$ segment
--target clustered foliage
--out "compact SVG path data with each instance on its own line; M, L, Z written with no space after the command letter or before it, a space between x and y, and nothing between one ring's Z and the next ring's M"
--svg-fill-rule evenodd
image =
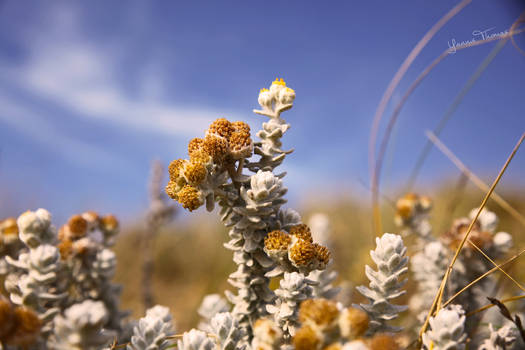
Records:
M331 264L329 219L318 213L306 226L296 211L283 207L287 190L284 184L285 173L277 173L277 168L291 151L283 150L281 139L290 126L280 115L294 106L295 92L281 79L276 79L268 89L261 89L258 100L261 108L253 112L268 118L253 140L248 123L216 119L201 138L193 138L188 145L188 159L174 159L169 166L169 181L165 189L166 194L191 212L203 206L211 212L218 204L220 219L229 230L229 241L223 245L232 252L237 269L227 278L234 290L206 296L198 311L202 319L198 327L177 336L169 309L159 305L149 308L144 317L137 321L126 319L127 313L119 309L120 287L112 282L117 257L111 249L120 225L115 217L88 212L74 216L58 230L52 225L50 213L43 209L23 213L17 220L10 218L0 222L0 271L9 299L0 296L0 349L106 349L151 350L177 347L181 350L361 350L398 349L408 345L425 320L452 257L476 214L476 208L467 217L456 219L448 232L434 236L429 220L432 204L428 197L408 194L398 200L394 220L403 236L414 235L416 239L413 247L405 246L402 236L388 233L376 238L376 248L369 253L376 267L366 266L365 272L370 284L355 288L367 300L347 306L336 299L340 289L332 285L338 276ZM444 300L453 299L428 318L428 326L420 339L422 350L445 350L472 348L488 349L519 349L524 345L514 324L493 313L487 323L481 321L481 313L470 314L486 303L484 298L497 292L497 281L490 275L460 294L455 294L471 281L493 267L490 261L506 256L513 245L511 234L496 231L498 220L495 214L484 208L470 233L468 244L462 251L446 285ZM149 217L149 227L154 231L173 214L173 208L163 204L159 193L154 199L156 206ZM415 280L417 288L408 305L402 305L397 298L404 296L407 277ZM414 315L402 324L395 318L409 311ZM479 258L478 247L488 257ZM272 280L279 284L277 288L270 288Z

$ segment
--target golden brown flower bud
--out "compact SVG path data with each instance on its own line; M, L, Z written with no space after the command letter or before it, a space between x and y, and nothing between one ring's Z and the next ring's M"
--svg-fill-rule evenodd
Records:
M175 181L180 177L180 173L184 165L185 161L182 159L178 159L171 161L168 168L170 180Z
M61 240L59 244L58 243L58 247L62 260L65 260L69 258L73 252L73 246L72 241L66 238L66 239Z
M296 266L301 267L305 267L312 263L315 258L316 253L315 246L311 243L303 240L299 240L291 246L289 250L289 258L292 263Z
M288 246L291 242L291 236L282 231L276 230L268 233L264 240L265 248L268 250L277 250L286 251Z
M232 127L233 127L235 131L244 131L244 132L249 134L250 132L250 127L247 123L240 121L234 121L236 122L232 122Z
M217 119L209 126L208 133L215 134L225 138L225 139L229 139L230 136L234 129L231 122L224 118L221 118Z
M109 214L101 218L101 229L104 231L108 232L112 232L117 230L119 226L119 223L117 219L114 215Z
M186 210L192 211L198 208L203 204L203 200L201 197L201 192L196 188L190 185L185 185L178 193L178 200Z
M219 164L223 162L225 158L228 153L228 142L226 138L219 136L215 134L208 134L204 140L203 146L203 150L212 157L213 161Z
M313 242L313 240L310 228L306 225L304 224L300 224L294 226L290 228L290 235L296 236L298 238L307 241L311 243Z
M17 223L15 218L11 217L10 218L6 218L5 220L0 221L0 232L4 235L18 235L19 232L18 229Z
M87 231L88 225L87 221L80 215L73 215L69 220L67 226L68 226L68 230L72 239L77 239L82 237L86 235Z
M0 341L4 341L4 339L10 332L14 326L14 310L12 306L8 300L4 298L0 295Z
M252 155L253 151L253 143L251 138L249 132L243 131L234 131L231 135L229 142L230 153L233 159L248 158Z
M339 311L335 302L321 298L316 299L308 299L302 302L300 306L299 313L299 320L304 324L315 324L317 327L326 328L334 324L339 315Z
M207 173L205 166L201 163L200 162L192 161L193 162L188 162L185 164L184 171L184 176L188 181L190 183L194 185L197 185L201 183L205 180Z
M342 311L339 320L339 326L341 331L341 335L346 338L350 340L363 336L368 328L369 324L369 319L367 314L362 310L355 308L351 307Z
M304 326L297 330L295 335L293 338L293 342L295 350L313 350L317 349L321 341L318 335L310 326Z
M329 263L330 259L330 251L325 247L316 243L313 244L315 251L315 256L319 263L322 267L323 268Z
M399 350L400 347L393 336L386 334L376 334L369 342L369 348L372 350Z
M202 150L202 145L203 147L204 140L200 138L193 138L188 144L188 155L191 157L194 153Z
M38 338L42 324L38 317L31 309L23 307L18 307L14 309L15 326L5 341L7 345L18 346L24 348L28 347L35 343Z

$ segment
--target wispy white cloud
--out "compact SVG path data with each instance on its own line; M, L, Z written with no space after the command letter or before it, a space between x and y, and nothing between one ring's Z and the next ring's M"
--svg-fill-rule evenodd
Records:
M92 145L65 134L46 121L47 117L40 112L36 114L32 109L23 107L23 103L18 103L5 97L4 94L0 94L0 122L7 125L18 132L24 134L35 143L42 144L55 154L60 155L68 161L82 167L102 167L109 166L123 168L126 166L125 161L116 155L98 146Z
M24 39L28 56L23 62L0 61L0 74L4 78L0 85L15 86L23 91L40 99L44 99L63 109L66 117L77 117L105 120L123 126L165 135L193 135L202 131L210 121L222 115L228 115L235 118L234 112L204 107L174 104L159 96L163 90L162 67L149 65L147 71L152 74L136 74L142 83L138 93L132 95L116 74L120 67L119 58L122 54L90 39L83 33L77 12L72 3L67 6L51 7L47 12L53 17L45 22L54 23L50 28L39 28L40 32L33 36L27 35ZM31 109L31 100L24 101L24 109Z

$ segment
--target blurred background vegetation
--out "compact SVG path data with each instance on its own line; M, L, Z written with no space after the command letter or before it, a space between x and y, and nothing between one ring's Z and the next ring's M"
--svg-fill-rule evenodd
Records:
M198 324L199 317L196 311L204 295L212 293L222 294L228 288L227 277L234 269L231 253L221 245L227 241L227 229L221 224L217 215L200 210L188 216L181 217L182 208L178 208L178 214L172 224L164 228L154 240L154 259L153 291L156 302L171 307L180 332ZM351 282L353 286L365 283L364 264L370 264L369 252L375 245L371 227L371 213L367 206L368 198L353 198L351 194L341 195L337 198L323 198L323 194L311 194L302 201L297 209L306 223L313 213L322 212L329 216L332 229L333 249L333 266L339 273L338 283ZM115 248L118 258L116 280L124 285L122 300L123 307L132 311L135 318L144 313L141 301L141 253L139 247L144 225L138 224L123 228ZM465 216L482 202L484 194L470 184L458 188L456 180L450 180L424 194L431 195L434 205L431 218L435 236L444 233L450 226L454 218ZM491 200L487 207L496 213L501 220L497 230L512 233L516 247L522 247L525 239L523 226ZM525 190L516 186L502 186L498 191L519 213L525 213ZM382 210L384 231L394 233L398 231L393 222L394 209L385 198ZM514 266L513 275L520 280L525 279L525 269ZM360 301L360 295L350 295L352 303ZM410 247L412 240L408 237L405 244ZM409 282L409 289L414 287Z

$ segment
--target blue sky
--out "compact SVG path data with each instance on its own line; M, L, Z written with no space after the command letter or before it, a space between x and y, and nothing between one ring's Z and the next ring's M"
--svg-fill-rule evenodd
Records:
M263 119L251 113L257 102L258 91L278 76L284 78L297 94L295 107L284 116L293 125L283 143L296 149L284 166L291 198L296 201L313 192L336 193L339 187L368 202L368 194L359 183L368 179L367 150L372 117L383 92L402 61L425 32L458 1L258 1L23 1L5 0L0 5L0 215L15 215L26 208L47 207L61 220L74 213L89 209L115 213L127 220L142 212L147 204L147 181L152 158L166 162L184 156L188 140L200 134L217 117L248 121L256 131ZM442 140L476 172L488 181L494 177L525 127L525 58L509 42L476 83L442 134ZM493 43L461 51L446 58L423 83L403 108L391 145L382 183L393 187L404 183L425 140L424 131L435 127L441 116L479 64L497 44ZM474 30L505 31L525 8L521 0L475 0L440 31L413 64L392 99L396 103L414 78L454 40L472 40ZM428 185L458 173L448 160L434 150L426 163L417 188L424 191ZM525 153L519 153L504 180L524 185ZM515 39L525 49L525 34Z

